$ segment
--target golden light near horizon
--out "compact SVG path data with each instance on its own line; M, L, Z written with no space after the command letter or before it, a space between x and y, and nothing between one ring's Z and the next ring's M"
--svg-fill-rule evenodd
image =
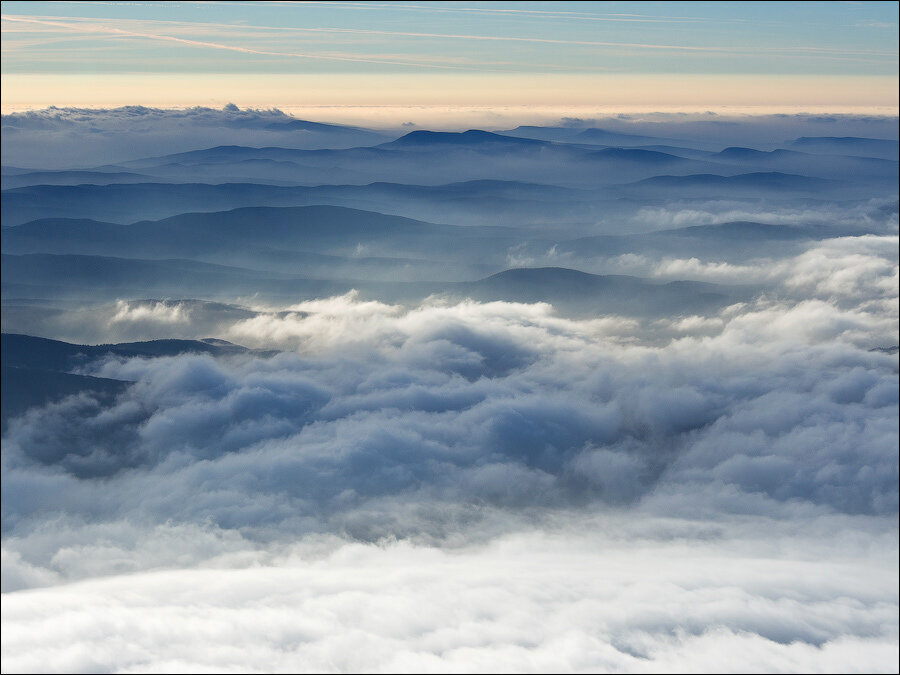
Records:
M311 74L254 76L225 74L208 75L201 79L185 74L90 75L8 74L2 77L3 113L46 107L115 107L123 105L143 105L153 107L189 107L195 105L219 107L231 101L242 107L278 107L282 109L331 108L338 118L370 108L374 123L391 124L405 120L413 108L435 121L462 108L500 110L511 107L525 113L546 110L563 115L585 109L613 113L630 110L738 113L851 112L859 114L897 115L898 77L817 76L747 76L696 75L676 76L654 75L439 74L323 75Z

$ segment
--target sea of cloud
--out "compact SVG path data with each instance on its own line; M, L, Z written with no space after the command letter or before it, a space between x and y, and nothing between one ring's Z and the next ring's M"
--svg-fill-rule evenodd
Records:
M682 671L689 670L871 672L895 670L898 653L898 359L895 349L898 327L897 236L825 240L790 261L759 263L752 273L774 279L774 291L714 314L653 321L611 316L583 320L562 316L547 304L451 302L435 297L412 307L365 300L355 293L284 307L230 307L168 301L121 303L103 309L108 326L206 331L259 351L222 357L107 358L84 366L80 373L135 382L111 407L82 394L12 420L3 440L3 670L157 672L178 670L285 671Z
M736 534L734 527L694 531L644 518L567 522L578 530L534 531L500 537L487 544L449 550L396 541L377 545L350 543L320 551L290 550L275 558L115 576L4 597L4 670L43 672L611 672L888 672L897 665L896 539L877 532L826 528L791 535Z
M245 354L103 359L83 366L79 373L135 382L110 406L82 393L11 420L2 442L3 669L10 671L426 671L747 671L886 672L897 670L898 630L898 330L898 237L894 231L818 241L792 255L733 262L632 254L595 261L602 271L756 285L763 289L756 298L707 315L658 318L564 316L548 304L458 301L435 297L410 306L374 301L355 293L278 307L243 297L230 304L164 299L120 302L56 313L45 325L53 336L88 342L213 335L250 348Z

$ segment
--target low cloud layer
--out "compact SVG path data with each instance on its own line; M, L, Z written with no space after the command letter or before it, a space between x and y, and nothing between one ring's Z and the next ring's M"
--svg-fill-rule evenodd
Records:
M804 245L797 255L778 257L773 245L773 257L759 257L735 262L709 256L688 258L647 253L628 253L611 256L591 256L572 251L561 252L554 246L542 254L532 255L513 249L508 256L509 264L527 266L578 265L587 271L600 274L624 274L668 280L689 280L758 287L769 295L797 300L814 299L839 302L848 307L891 301L898 296L898 238L896 234L882 236L868 235L828 239Z
M638 209L632 218L633 224L653 230L676 228L744 221L759 222L778 225L838 225L870 232L896 233L898 224L897 201L877 199L858 203L842 204L819 204L811 203L794 205L778 204L767 205L758 201L716 200L705 201L699 200L669 203L663 206L645 206Z
M347 296L302 304L290 310L236 321L226 336L244 344L290 350L273 357L247 355L216 359L199 355L149 359L111 358L86 366L81 373L136 382L113 408L100 408L86 396L71 398L12 422L5 438L4 529L24 545L52 510L64 520L207 523L263 537L343 532L367 540L396 535L439 540L462 528L482 506L514 512L625 505L650 500L663 513L689 514L700 508L733 513L790 513L795 509L886 517L896 511L897 357L867 350L893 340L897 319L812 299L795 305L735 306L718 317L683 319L669 329L687 334L661 348L631 344L626 320L575 321L555 316L547 305L482 304L426 305L411 310ZM25 552L25 558L47 567L54 552ZM105 488L99 500L92 484L102 478Z
M364 300L354 293L282 307L215 305L180 301L120 302L103 309L103 330L206 332L255 348L281 352L141 358L111 357L81 366L80 373L135 382L107 407L83 393L12 420L3 441L3 648L5 668L26 670L195 670L209 667L267 671L326 670L610 670L626 672L704 670L727 661L739 670L889 672L897 661L898 355L871 349L897 344L896 238L865 237L820 243L784 268L760 266L787 293L729 307L717 314L642 321L612 316L580 321L559 315L549 305L430 301L408 307Z
M855 136L885 138L897 138L896 117L876 115L820 114L727 115L709 111L705 113L632 113L593 118L563 118L559 123L570 128L589 128L598 126L619 132L693 140L709 144L765 146L775 140L784 140L807 136Z
M745 296L758 301L740 307L773 305L788 307L810 300L834 305L850 315L863 314L865 326L881 326L876 336L863 331L857 344L861 347L889 346L896 343L896 299L898 295L898 235L893 235L841 237L801 245L794 255L778 256L773 244L772 256L733 261L714 256L682 257L653 252L594 256L551 248L542 254L513 248L508 255L510 266L575 266L597 274L625 274L665 281L690 280L751 288ZM386 329L383 321L405 315L398 325L405 325L417 316L428 317L435 308L447 305L436 296L406 316L412 307L354 300L324 299L286 306L263 305L258 297L237 297L226 303L177 298L119 300L106 305L55 307L15 300L4 306L3 330L89 344L168 338L199 339L218 336L252 348L297 348L299 335L312 342L327 343L340 331L352 326L360 333L348 332L363 341ZM632 343L661 344L670 339L691 334L710 335L721 331L734 310L727 310L722 314L656 320L653 316L640 318L604 315L589 323L599 334ZM561 309L543 305L511 305L506 314L564 318Z
M274 561L247 560L239 569L206 568L141 573L4 597L4 665L15 671L104 671L131 672L219 670L249 672L439 672L469 670L489 672L652 672L751 671L886 672L896 663L896 543L887 538L885 547L864 560L802 534L792 541L747 533L724 543L708 531L705 540L685 539L676 522L642 522L643 536L620 536L636 525L610 519L579 523L580 531L510 535L489 544L450 551L393 542L382 546L349 544L324 552L293 550Z

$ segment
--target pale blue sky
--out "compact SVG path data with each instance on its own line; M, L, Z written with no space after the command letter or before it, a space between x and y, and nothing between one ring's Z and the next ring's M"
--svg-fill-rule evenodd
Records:
M453 86L491 89L504 76L662 76L697 77L791 76L800 78L869 77L895 82L898 65L898 3L894 2L519 2L409 2L3 2L2 65L6 102L22 103L44 90L94 77L87 90L99 92L127 75L185 77L198 74L255 78L231 89L239 93L247 84L283 86L285 76L319 77L332 75L397 78L384 80L384 87L422 86L416 77L444 74L461 76Z
M3 21L3 73L181 72L256 73L326 72L423 72L438 66L454 70L506 72L578 72L758 74L896 74L898 2L738 2L632 3L628 2L524 3L468 2L459 3L321 2L299 3L190 2L178 3L102 2L3 2L4 17L48 21ZM190 39L191 44L166 38Z

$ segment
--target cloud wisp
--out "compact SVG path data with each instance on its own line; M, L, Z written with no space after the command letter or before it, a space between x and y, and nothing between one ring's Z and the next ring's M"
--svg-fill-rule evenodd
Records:
M729 56L742 57L762 53L777 55L783 58L803 58L807 57L875 63L896 62L896 51L859 48L837 48L810 46L761 47L732 45L728 46L592 40L550 37L384 30L341 27L309 27L223 24L219 23L143 20L101 19L105 23L71 17L31 16L6 14L1 18L12 23L27 24L59 28L67 32L99 33L183 43L189 46L228 50L265 56L282 56L298 58L353 61L409 66L454 68L453 64L436 64L420 60L394 60L373 56L300 53L268 50L167 34L159 31L171 30L189 34L216 34L234 38L251 39L259 36L259 30L268 33L372 37L379 36L419 39L479 41L637 50L713 53L723 57ZM504 65L499 62L481 60L480 66ZM551 67L550 64L529 64L538 67Z
M415 62L359 56L348 54L317 54L293 52L279 52L208 41L203 41L156 33L150 33L123 29L102 24L52 20L41 18L7 15L2 15L3 20L64 28L80 32L98 33L116 36L134 37L167 42L173 42L193 47L230 51L254 55L330 61L342 61L364 63L374 63L391 65L414 66L420 68L456 69L456 66L423 62Z

